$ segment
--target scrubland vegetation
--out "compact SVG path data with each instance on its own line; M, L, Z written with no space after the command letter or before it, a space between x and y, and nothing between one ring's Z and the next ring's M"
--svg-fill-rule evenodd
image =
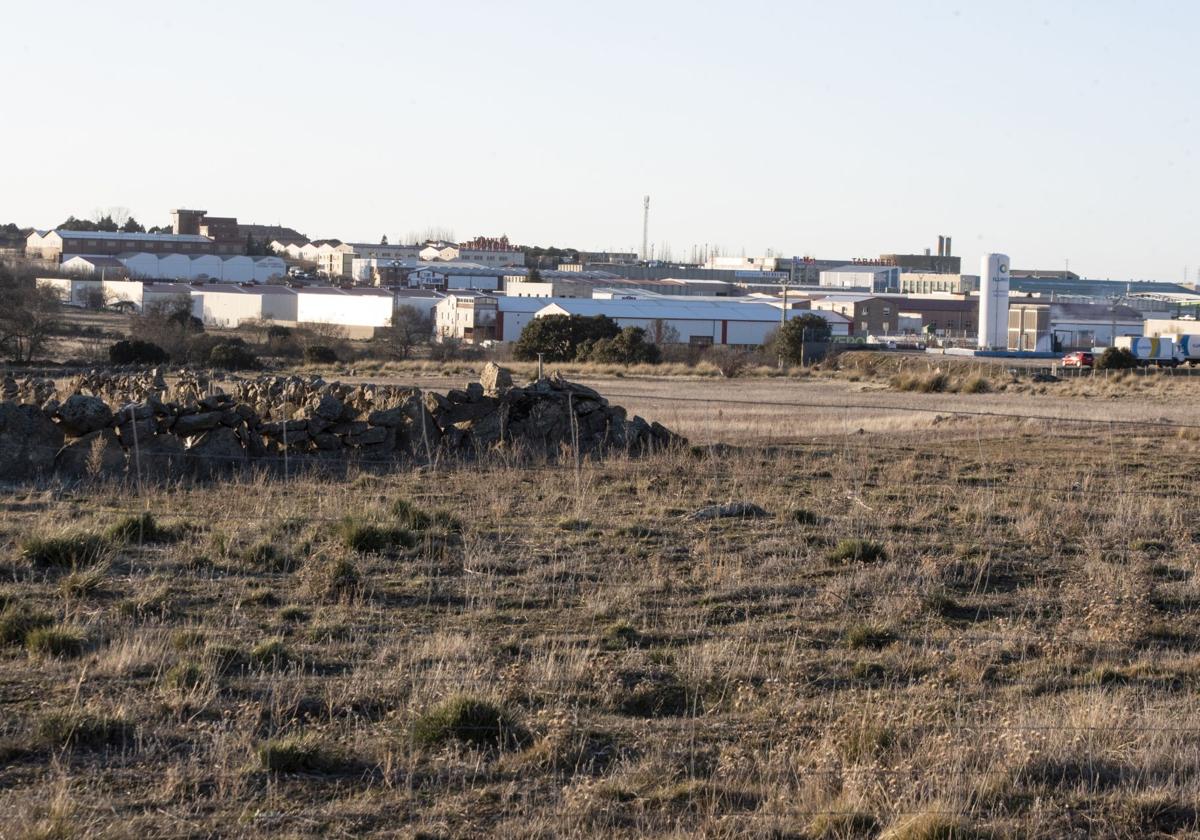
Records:
M131 836L688 837L904 838L1162 836L1197 831L1200 535L1192 466L1200 452L1191 436L1168 431L981 418L846 434L797 427L788 446L686 449L641 459L530 464L497 460L387 474L244 476L218 484L10 490L0 522L0 671L6 713L0 733L0 814L11 837ZM741 500L762 506L769 518L689 521L697 506ZM723 406L720 420L724 440L755 439L753 407ZM950 395L893 394L894 399L948 400Z

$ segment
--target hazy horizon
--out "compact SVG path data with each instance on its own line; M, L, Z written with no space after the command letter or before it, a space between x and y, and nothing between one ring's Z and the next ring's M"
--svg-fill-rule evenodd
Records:
M432 227L452 229L459 239L507 234L515 243L620 250L640 249L642 195L651 195L650 240L678 260L707 245L725 252L846 259L935 248L938 234L950 234L965 271L973 273L984 250L1004 251L1018 268L1070 269L1088 277L1196 282L1200 266L1194 198L1200 191L1191 108L1199 75L1193 44L1200 10L1181 2L1022 3L982 8L959 3L676 3L577 8L551 3L276 3L170 8L139 1L101 7L74 1L56 4L53 17L31 5L5 11L12 41L0 60L22 103L0 144L9 163L0 175L0 221L45 228L101 207L127 207L142 224L166 224L172 207L198 207L246 222L289 225L314 237L396 241Z

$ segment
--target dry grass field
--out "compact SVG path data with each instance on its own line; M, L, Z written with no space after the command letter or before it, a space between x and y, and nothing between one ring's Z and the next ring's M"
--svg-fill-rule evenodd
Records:
M1017 838L1198 836L1200 829L1200 540L1195 483L1200 430L1153 425L1191 422L1199 403L1190 381L1061 383L957 394L894 391L888 376L725 380L594 376L584 379L621 404L703 443L726 443L635 459L534 464L492 461L384 474L239 476L217 484L14 488L0 497L0 706L0 835L19 837L512 837ZM740 501L759 504L767 517L691 520L698 507Z

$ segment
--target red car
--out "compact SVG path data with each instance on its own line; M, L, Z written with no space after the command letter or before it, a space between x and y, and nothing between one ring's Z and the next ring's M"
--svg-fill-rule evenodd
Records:
M1089 368L1093 367L1094 361L1093 353L1082 351L1077 351L1068 354L1062 358L1061 362L1064 367L1085 367Z

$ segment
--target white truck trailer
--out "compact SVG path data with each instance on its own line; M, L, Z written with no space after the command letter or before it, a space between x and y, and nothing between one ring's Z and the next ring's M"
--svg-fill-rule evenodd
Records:
M1115 347L1128 350L1137 360L1140 366L1174 367L1182 362L1172 337L1120 336L1116 338ZM1200 341L1198 341L1196 350L1200 352Z

